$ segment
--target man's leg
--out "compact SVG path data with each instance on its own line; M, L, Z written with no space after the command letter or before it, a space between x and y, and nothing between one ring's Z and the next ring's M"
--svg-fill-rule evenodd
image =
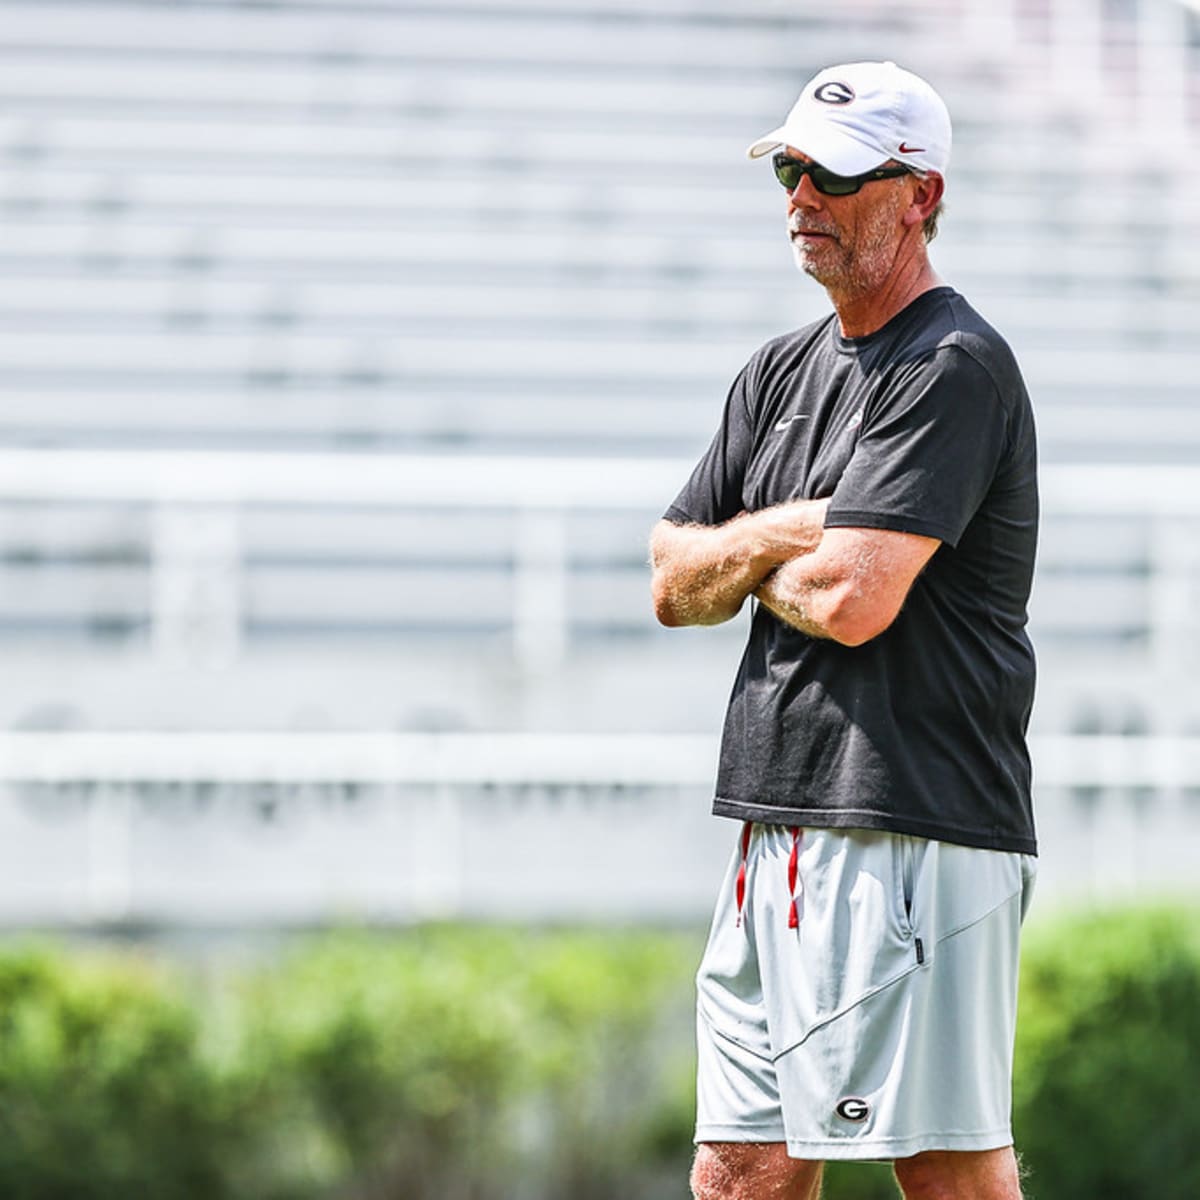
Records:
M822 1169L822 1163L788 1158L784 1142L772 1143L703 1143L698 1146L691 1177L694 1200L818 1200Z
M973 1152L928 1151L909 1158L896 1160L894 1169L906 1200L1021 1200L1018 1167L1012 1146L996 1150Z

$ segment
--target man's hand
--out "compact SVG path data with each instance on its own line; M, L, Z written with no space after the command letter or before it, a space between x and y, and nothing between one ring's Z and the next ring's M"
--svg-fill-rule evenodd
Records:
M663 520L655 527L651 538L652 588L656 617L666 626L717 624L734 617L750 594L782 563L812 552L820 545L828 499L792 501L753 513L744 513L720 526L679 525Z

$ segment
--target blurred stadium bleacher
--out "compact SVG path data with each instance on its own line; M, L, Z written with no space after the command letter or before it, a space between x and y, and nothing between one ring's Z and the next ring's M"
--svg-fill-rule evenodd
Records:
M7 779L0 921L313 920L356 913L394 919L437 913L695 916L733 831L707 815L706 777L743 627L669 632L655 628L646 595L645 537L714 427L728 381L762 339L827 311L821 290L796 275L783 242L779 190L742 150L786 109L803 80L826 62L888 56L934 79L957 120L950 193L934 262L1013 342L1035 398L1045 466L1045 523L1032 626L1041 663L1039 797L1051 894L1191 885L1199 834L1200 500L1200 257L1193 187L1200 102L1197 14L1175 0L1041 0L719 4L703 0L474 0L468 3L125 3L0 3L0 384L0 642L4 649L0 778ZM408 747L390 774L313 764L319 737L370 735ZM498 734L519 736L520 777L446 776L443 737L472 762ZM266 750L210 760L158 735L257 735ZM654 865L631 830L678 836L675 866ZM565 735L578 765L555 768ZM501 861L524 882L499 887Z

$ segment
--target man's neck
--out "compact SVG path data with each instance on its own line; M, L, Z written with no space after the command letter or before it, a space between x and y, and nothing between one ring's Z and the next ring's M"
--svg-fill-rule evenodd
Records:
M850 295L829 290L830 297L838 316L842 335L851 338L864 337L878 330L920 295L943 284L924 253L912 258L891 273L881 286L868 291Z

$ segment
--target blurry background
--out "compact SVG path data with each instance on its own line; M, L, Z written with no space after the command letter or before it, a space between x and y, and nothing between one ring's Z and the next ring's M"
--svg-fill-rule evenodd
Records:
M734 829L706 815L718 729L745 628L658 630L647 604L646 536L713 433L729 381L761 340L828 311L823 291L794 272L770 168L743 159L744 144L786 111L804 79L825 62L891 56L936 81L956 118L953 172L935 263L1013 342L1040 416L1046 517L1032 624L1042 672L1035 727L1044 896L1190 884L1200 840L1200 693L1193 683L1200 574L1197 209L1197 19L1179 3L757 3L732 7L698 0L473 0L471 4L0 3L0 440L0 773L0 922L306 922L335 916L701 916Z
M650 615L645 538L713 433L729 381L762 340L827 312L825 294L791 266L778 185L743 147L784 115L807 76L830 62L891 57L934 82L955 116L955 151L935 264L1013 343L1040 417L1045 518L1031 626L1042 672L1034 725L1043 918L1070 904L1196 892L1200 846L1200 409L1197 14L1176 0L927 0L923 3L675 0L268 0L122 3L44 0L0 6L0 924L12 930L155 932L167 941L350 923L409 924L435 918L700 930L737 827L707 815L718 730L746 626L664 631Z

